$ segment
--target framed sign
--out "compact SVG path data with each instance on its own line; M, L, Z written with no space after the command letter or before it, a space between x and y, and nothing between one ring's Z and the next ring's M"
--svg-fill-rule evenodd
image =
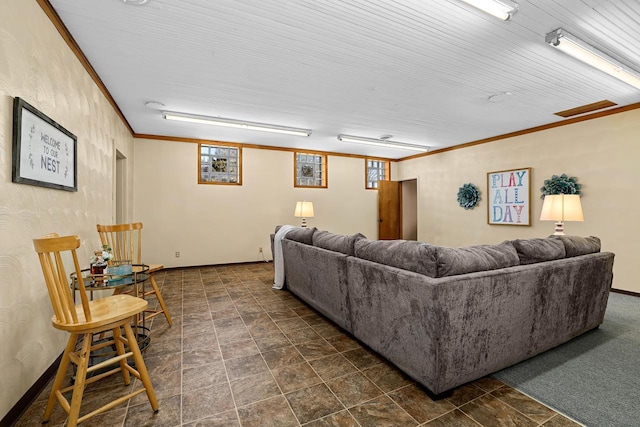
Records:
M522 168L518 169L492 172L487 173L488 215L488 223L492 225L522 225L526 226L530 225L530 182L531 168Z
M69 191L77 191L77 137L19 97L15 97L14 101L13 132L12 182L40 186Z

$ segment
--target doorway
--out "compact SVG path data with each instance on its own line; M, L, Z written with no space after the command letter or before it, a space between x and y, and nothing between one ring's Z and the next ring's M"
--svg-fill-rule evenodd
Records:
M383 240L405 239L406 240L417 240L417 179L402 181L380 181L378 189L378 239Z
M115 152L116 163L115 172L115 224L121 224L126 223L126 165L127 159L122 153L117 150Z

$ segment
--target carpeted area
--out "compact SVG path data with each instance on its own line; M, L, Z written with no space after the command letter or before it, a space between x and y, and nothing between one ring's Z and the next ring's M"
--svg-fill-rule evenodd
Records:
M590 427L621 427L640 426L640 298L611 292L604 321L600 328L589 332L561 346L494 374L495 377L551 407Z

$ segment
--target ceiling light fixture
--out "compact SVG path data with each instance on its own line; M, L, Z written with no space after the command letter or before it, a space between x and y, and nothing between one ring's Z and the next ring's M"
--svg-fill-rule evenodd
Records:
M548 44L579 60L600 70L640 90L640 74L631 70L612 58L599 51L593 47L568 33L560 27L546 35L545 40Z
M517 11L518 9L518 4L506 0L461 0L466 3L500 19L504 21L510 20Z
M409 144L393 141L386 139L381 139L369 138L354 136L340 134L337 137L339 141L379 146L390 148L394 148L417 151L425 152L429 152L429 147Z
M150 109L157 110L162 110L165 106L164 104L159 102L153 101L149 101L145 103L145 106Z
M205 116L184 113L163 111L162 114L164 119L197 123L201 123L211 125L269 132L308 137L312 132L311 130L274 125L262 123L244 121L233 119Z

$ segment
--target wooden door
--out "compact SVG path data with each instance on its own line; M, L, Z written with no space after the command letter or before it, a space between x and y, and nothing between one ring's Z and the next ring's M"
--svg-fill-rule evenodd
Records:
M379 228L378 239L385 240L400 239L402 227L401 217L401 183L396 181L379 181L378 194L378 214Z

